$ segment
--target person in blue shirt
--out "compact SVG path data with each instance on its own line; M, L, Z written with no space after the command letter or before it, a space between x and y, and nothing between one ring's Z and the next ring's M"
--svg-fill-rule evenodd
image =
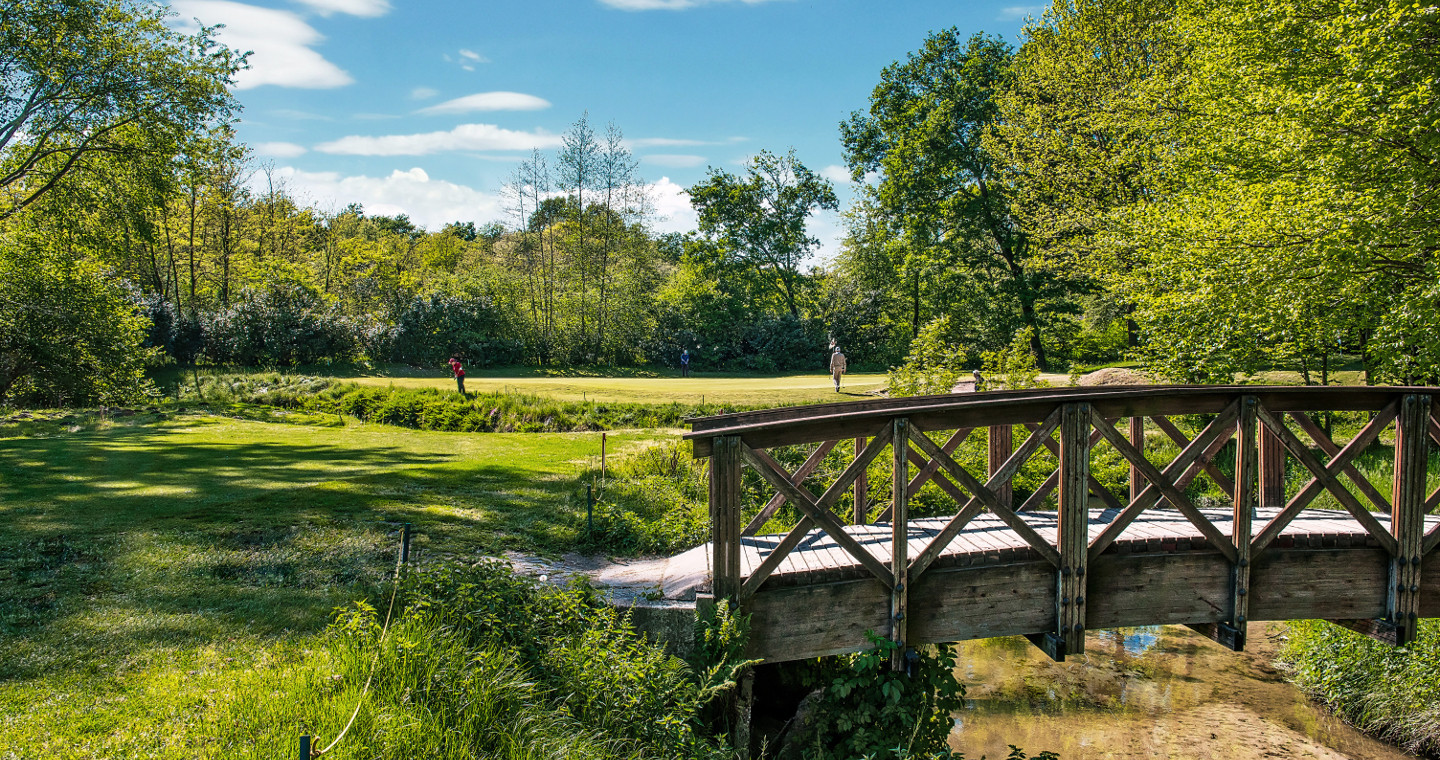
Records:
M688 353L688 349L682 349L682 353L680 359L681 377L689 377L690 356Z

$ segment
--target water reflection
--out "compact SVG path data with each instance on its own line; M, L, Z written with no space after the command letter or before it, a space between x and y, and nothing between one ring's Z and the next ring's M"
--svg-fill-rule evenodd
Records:
M956 717L951 744L971 756L1006 757L1008 744L1017 744L1033 754L1045 749L1058 752L1067 760L1168 757L1254 759L1284 757L1386 759L1408 757L1402 752L1365 737L1310 703L1270 665L1280 628L1254 624L1250 630L1250 651L1236 654L1189 630L1177 627L1151 627L1089 632L1086 654L1057 665L1020 637L963 643L956 674L967 684L968 709Z

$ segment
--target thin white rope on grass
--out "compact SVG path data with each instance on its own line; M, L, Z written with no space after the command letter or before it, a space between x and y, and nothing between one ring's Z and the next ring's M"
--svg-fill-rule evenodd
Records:
M392 595L390 599L382 629L382 635L377 643L375 652L367 678L353 712L343 729L329 745L318 751L312 750L311 757L316 758L323 756L334 748L346 735L355 721L371 686L379 658L383 650L383 645L387 636L395 601L399 587L399 577L403 564L401 558L397 556L397 561L392 582Z

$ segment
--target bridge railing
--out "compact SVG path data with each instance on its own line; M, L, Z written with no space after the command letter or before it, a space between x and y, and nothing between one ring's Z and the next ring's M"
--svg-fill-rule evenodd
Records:
M1230 565L1230 596L1222 620L1196 627L1236 649L1244 644L1250 566L1319 495L1328 493L1391 558L1384 619L1342 621L1348 626L1399 645L1412 641L1418 620L1420 559L1440 542L1440 529L1426 531L1425 515L1440 504L1440 489L1426 494L1430 442L1440 443L1440 427L1431 404L1436 388L1396 387L1155 386L1112 388L1069 388L873 400L732 414L691 420L695 456L709 457L713 591L745 603L761 592L788 555L818 528L889 591L889 617L880 627L896 642L906 642L909 590L977 516L987 512L1002 521L1051 567L1056 586L1054 624L1030 637L1054 657L1084 651L1086 572L1089 562L1110 548L1139 516L1156 507L1179 511ZM929 482L955 500L956 510L919 553L910 554L910 499ZM746 574L741 567L741 543L772 519L786 502L798 511L800 519ZM1356 458L1393 426L1394 470L1388 498L1355 467ZM1234 507L1228 531L1217 527L1186 493L1200 476L1209 477ZM1115 493L1091 472L1092 453L1105 446L1129 464L1128 492ZM889 556L876 556L844 528L865 521L873 513L892 528ZM1369 418L1348 442L1336 443L1314 417L1319 412L1365 412ZM748 466L775 492L757 514L742 522L742 470ZM818 495L806 485L827 455L853 441L853 459ZM1043 464L1053 454L1053 471L1017 506L1015 476L1032 460ZM986 435L986 472L978 475L956 461L954 453L968 438ZM866 472L888 452L891 473L888 503L869 494ZM1146 455L1146 423L1180 450L1169 462L1156 463ZM778 446L818 444L793 472L770 453ZM1054 541L1036 532L1031 514L1054 495ZM1112 518L1092 537L1089 505L1092 497L1106 505ZM1309 479L1287 493L1286 467L1298 467ZM1191 436L1171 417L1209 420ZM1233 467L1220 467L1216 459L1233 440ZM837 515L836 506L853 491L853 513ZM1263 525L1251 525L1258 506L1271 508ZM1370 508L1390 515L1386 526ZM1016 447L1016 429L1029 433Z

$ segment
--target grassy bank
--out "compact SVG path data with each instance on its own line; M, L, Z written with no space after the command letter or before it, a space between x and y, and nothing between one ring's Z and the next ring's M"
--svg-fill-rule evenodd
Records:
M854 399L884 388L885 373L847 373L839 395L834 391L831 379L823 370L800 375L767 375L699 372L686 379L673 372L608 367L605 372L589 369L537 369L530 366L467 370L466 389L471 393L541 397L556 402L659 405L663 406L743 408L821 403ZM280 373L268 370L238 368L186 370L172 367L157 373L156 382L173 396L174 390L214 377L241 379L279 374L312 377L373 387L453 392L456 384L447 370L388 365L379 367L302 367Z
M1440 645L1440 620L1421 620L1418 641L1401 650L1324 621L1301 621L1287 625L1288 640L1281 654L1282 661L1290 667L1292 681L1357 728L1423 757L1440 757Z
M358 687L354 647L326 638L334 610L363 598L380 607L401 523L414 523L420 560L468 562L509 549L555 554L586 544L583 489L598 467L599 434L459 434L418 431L293 412L261 421L192 410L184 414L146 414L102 420L98 414L14 415L0 433L0 757L279 757L294 748L267 745L268 737L290 741L306 726L328 732ZM646 467L624 462L674 438L637 432L610 434L611 454L637 478L626 501L613 497L605 514L628 515L637 525L679 525L622 541L608 532L592 540L611 552L638 551L646 541L688 540L688 503L656 481L645 487ZM533 685L535 680L497 660L495 678ZM433 632L417 621L397 642L430 641ZM440 653L443 663L478 655L474 643ZM513 689L504 704L547 704ZM376 715L375 731L384 732L401 718ZM553 756L625 756L572 749ZM593 743L608 753L611 741L601 731ZM564 728L566 737L595 733Z

